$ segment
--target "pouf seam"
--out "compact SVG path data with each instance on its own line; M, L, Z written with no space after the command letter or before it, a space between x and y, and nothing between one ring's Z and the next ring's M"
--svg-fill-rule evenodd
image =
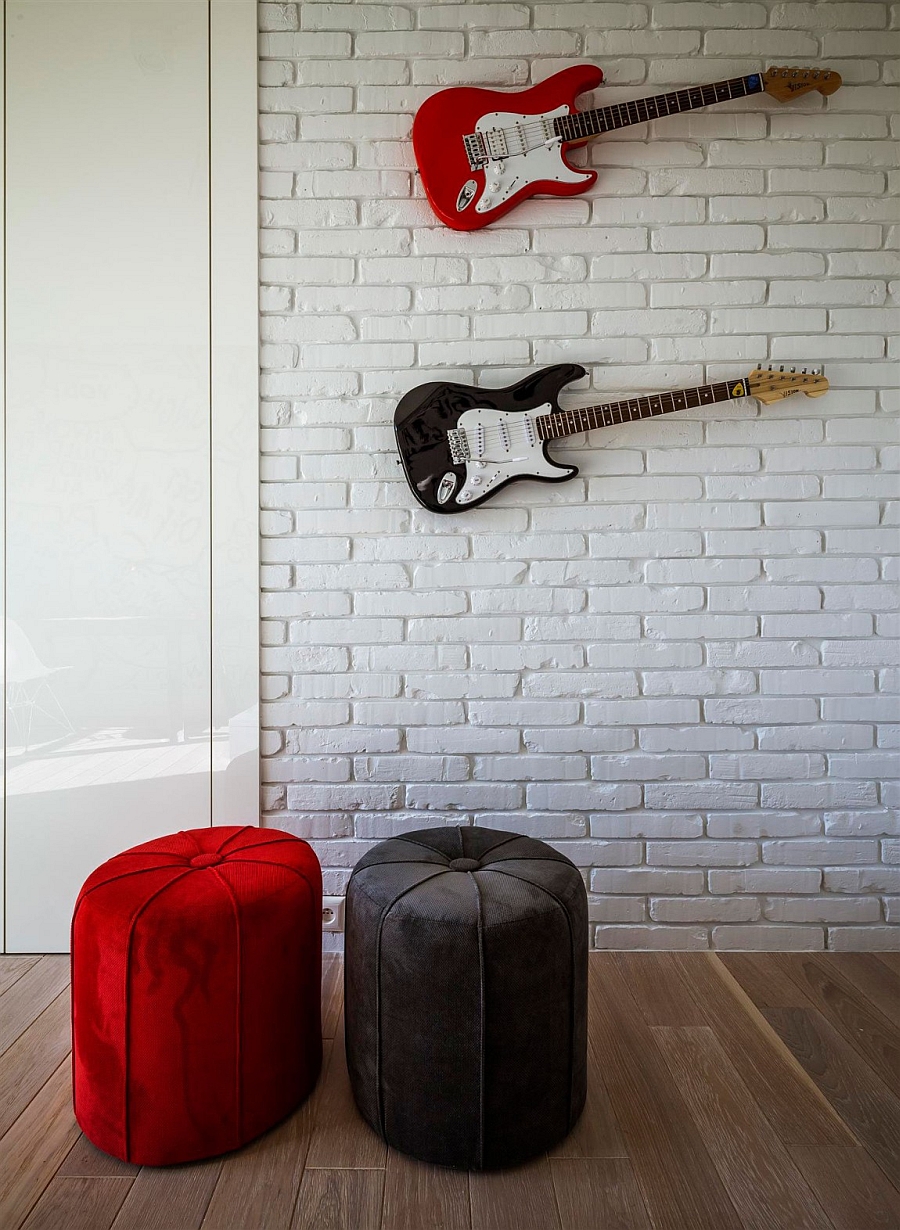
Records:
M304 882L313 894L315 893L314 887L299 868L285 866L284 864L274 863L267 860L254 860L235 858L230 858L223 860L222 865L237 863L242 863L254 866L268 866L293 873Z
M479 1058L479 1129L477 1163L479 1169L484 1167L484 1119L485 1097L485 980L483 902L480 889L476 880L471 876L477 899L477 941L479 960L479 994L480 1014L479 1027L480 1035Z
M239 853L243 853L250 850L265 848L279 844L300 844L305 846L309 844L302 839L289 835L288 836L265 842L258 842L248 846L239 847Z
M381 950L383 929L390 912L401 899L420 885L436 877L432 875L399 893L381 913L379 920L375 957L376 965L376 1014L378 1042L376 1056L376 1095L380 1133L383 1139L387 1141L384 1117L384 1109L382 1083L382 1039L381 1018L382 998L381 981L382 973Z
M99 889L105 887L122 879L129 878L141 874L171 869L194 870L189 864L177 863L137 869L112 876L108 879L99 882L88 889L82 888L78 900L78 905L89 896Z
M390 860L383 862L368 864L363 867L356 866L348 879L348 885L358 874L376 867L407 865L438 866L442 869L446 869L447 863L431 863L424 860L420 860L417 865L417 860L413 859L400 859L396 860Z
M424 864L431 866L437 866L437 871L405 889L393 899L385 909L389 911L405 895L420 885L432 880L437 874L442 874L448 870L447 866L442 866L431 864ZM357 890L361 892L375 905L382 907L382 902L377 898L372 896L361 883L357 880ZM375 866L385 866L394 864L376 864ZM365 868L361 870L369 870Z
M574 864L562 854L559 858L549 858L541 856L529 857L530 856L516 857L507 857L500 859L494 860L494 862L508 862L512 861L521 862L532 862L534 861L551 863L555 865L561 862L573 867ZM480 870L495 864L489 862Z
M425 844L425 842L413 841L403 835L389 840L395 840L401 842L406 845L411 845L428 851L431 853L438 854L442 857L447 857L443 852Z
M574 1078L575 992L576 971L574 967L575 949L572 923L565 905L551 889L507 872L499 871L499 874L515 879L539 889L556 902L566 922L569 935L570 973L569 1000L569 1067L567 1123L571 1130L573 1101L572 1090Z
M125 1145L125 1160L131 1162L130 1095L130 1057L131 995L131 980L132 968L131 951L134 933L138 921L151 904L169 888L194 870L188 866L182 874L175 877L159 889L138 909L130 920L126 943L125 985L123 1034L124 1038L124 1065L123 1114Z
M253 830L257 826L245 825L238 828L236 832L224 839L216 849L216 853L220 854L229 843L245 833ZM182 830L182 832L188 833L191 830Z
M241 1080L242 1062L241 1041L242 1037L241 1022L242 971L241 919L236 899L231 888L216 866L212 868L217 879L224 889L231 905L235 928L236 979L235 1012L235 1025L236 1035L234 1080L235 1084L236 1123L235 1148L242 1138L242 1084Z

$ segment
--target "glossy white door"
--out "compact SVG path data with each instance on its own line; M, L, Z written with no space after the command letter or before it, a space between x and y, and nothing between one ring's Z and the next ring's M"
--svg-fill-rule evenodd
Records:
M246 354L255 354L255 317L248 337L239 279L213 300L210 87L211 6L204 0L44 3L14 0L7 7L7 423L7 622L6 911L8 951L65 951L74 896L87 873L111 854L162 832L212 823L213 770L234 777L243 819L256 824L256 726L245 676L257 657L255 621L252 645L224 616L219 625L226 651L217 656L213 638L213 576L241 611L256 600L256 567L245 536L218 569L212 552L214 489L221 494L218 520L255 525L255 501L246 508L246 471L256 475L255 449L220 486L213 443L218 439L216 385L229 365L222 322L235 318L246 330L229 348L241 352L235 393L222 399L230 427L255 425L255 360L251 404L247 401ZM252 5L216 2L214 22L226 25ZM223 173L242 202L256 186Z

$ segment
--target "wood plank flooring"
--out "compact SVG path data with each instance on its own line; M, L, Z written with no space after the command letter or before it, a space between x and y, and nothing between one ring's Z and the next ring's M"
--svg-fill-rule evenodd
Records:
M95 1150L78 1130L71 1111L66 958L0 957L0 1227L4 1230L638 1230L900 1230L900 963L880 954L594 953L590 960L589 1094L585 1114L568 1141L519 1169L495 1174L466 1174L423 1165L388 1149L361 1121L353 1104L344 1056L341 960L326 956L323 985L324 1068L316 1093L291 1118L240 1152L194 1165L157 1169L125 1165Z

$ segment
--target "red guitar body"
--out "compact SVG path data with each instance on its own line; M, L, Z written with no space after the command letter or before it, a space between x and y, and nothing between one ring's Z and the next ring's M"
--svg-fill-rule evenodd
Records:
M535 194L574 195L586 191L596 180L597 172L573 167L564 156L568 145L552 133L553 117L575 112L575 97L601 84L603 72L594 65L577 65L561 71L534 87L512 93L465 87L442 90L425 101L416 114L412 136L423 187L435 212L446 225L459 230L479 230Z

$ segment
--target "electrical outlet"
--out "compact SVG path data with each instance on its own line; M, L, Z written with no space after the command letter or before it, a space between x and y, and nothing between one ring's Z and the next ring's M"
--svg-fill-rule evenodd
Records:
M325 896L323 900L322 915L322 925L323 931L342 932L344 919L344 897L329 897Z

